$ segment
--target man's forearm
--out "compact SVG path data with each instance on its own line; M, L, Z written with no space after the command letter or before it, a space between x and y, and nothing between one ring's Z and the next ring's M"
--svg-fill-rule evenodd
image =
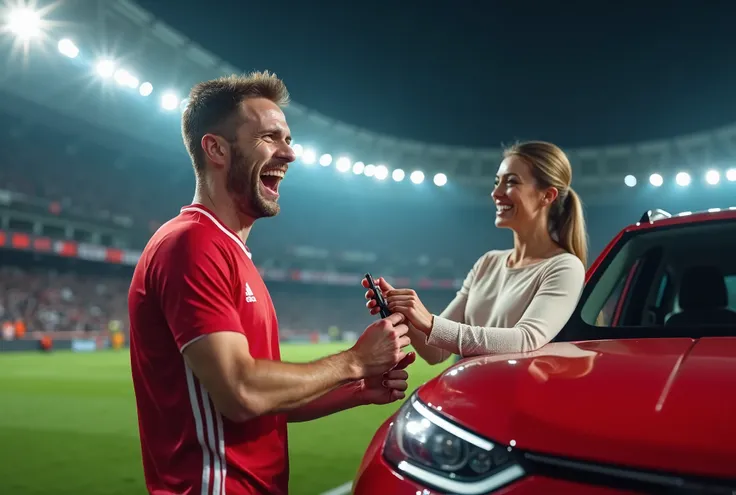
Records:
M289 363L267 360L254 360L243 375L246 400L251 405L252 413L256 415L289 412L308 404L343 385L361 379L360 370L356 367L348 353L341 353L310 363Z
M360 393L362 389L361 382L354 382L342 386L308 403L288 412L288 422L300 422L309 421L336 413L351 408L367 404L361 397Z

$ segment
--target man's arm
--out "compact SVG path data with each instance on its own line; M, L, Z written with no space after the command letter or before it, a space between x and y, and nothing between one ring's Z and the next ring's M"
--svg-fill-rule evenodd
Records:
M331 391L347 383L358 380L364 376L364 371L353 351L346 351L309 363L288 363L277 361L253 359L249 352L247 340L243 334L238 332L218 332L198 340L187 347L183 352L187 364L208 391L218 411L230 419L236 421L244 421L256 416L292 411L321 398L326 399Z
M380 376L376 376L347 384L340 387L311 402L289 412L288 417L288 422L296 422L309 421L329 415L358 406L373 404L387 404L404 398L408 385L408 373L404 370L416 360L415 352L410 352L391 370Z
M288 422L302 422L309 421L323 417L342 411L356 407L369 404L363 397L361 393L362 387L360 380L342 386L304 405L289 412L288 417Z
M151 275L151 289L158 295L165 318L188 366L207 390L217 409L230 420L243 421L256 416L289 411L308 403L345 383L385 372L406 356L402 348L410 344L402 314L381 320L368 327L351 349L310 363L285 363L278 361L254 359L250 352L246 332L258 332L258 328L243 329L235 302L234 280L238 275L227 249L201 232L191 230L168 238L158 250Z

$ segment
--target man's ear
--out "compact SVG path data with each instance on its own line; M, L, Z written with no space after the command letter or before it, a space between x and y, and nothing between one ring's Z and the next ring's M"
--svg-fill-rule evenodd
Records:
M230 144L223 138L217 135L208 133L203 136L201 140L201 145L206 159L218 168L226 166L230 160Z

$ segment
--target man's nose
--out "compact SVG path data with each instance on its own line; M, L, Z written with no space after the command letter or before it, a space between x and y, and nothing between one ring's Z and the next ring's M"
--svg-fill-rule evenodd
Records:
M296 157L295 152L290 145L284 145L278 149L276 157L288 163L295 161Z

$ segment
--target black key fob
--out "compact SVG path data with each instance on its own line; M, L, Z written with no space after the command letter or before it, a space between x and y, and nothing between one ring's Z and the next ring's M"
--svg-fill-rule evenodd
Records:
M380 311L381 318L385 318L392 314L388 308L381 291L376 285L371 275L368 272L365 276L365 278L368 282L370 288L374 293L374 300L376 301Z

